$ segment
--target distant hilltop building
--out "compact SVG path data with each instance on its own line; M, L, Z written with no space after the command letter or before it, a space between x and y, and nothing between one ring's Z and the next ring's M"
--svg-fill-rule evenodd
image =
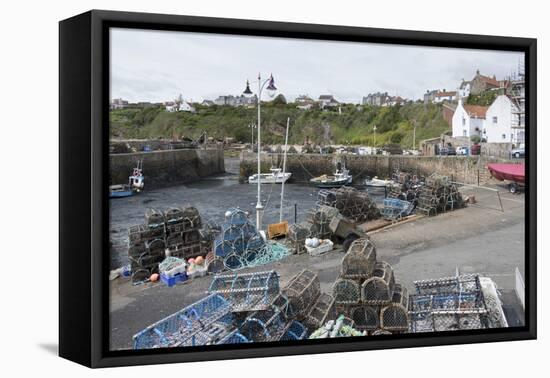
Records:
M445 89L441 90L428 90L424 95L424 104L432 103L455 102L458 98L458 91L448 91Z
M400 96L391 96L386 92L375 92L377 93L372 93L368 95L362 99L362 105L379 106L385 107L386 106L392 106L404 104L408 101Z
M320 105L321 109L327 108L336 107L340 106L340 102L335 99L333 95L327 95L320 95L318 101Z
M129 102L120 98L116 99L112 99L111 101L110 108L113 109L121 109L125 108L129 106Z
M165 109L166 111L171 112L181 112L179 111L188 112L195 112L195 108L194 107L191 103L184 101L180 103L176 101L169 101L164 103Z
M220 96L212 102L219 106L231 106L235 107L240 106L248 106L257 104L257 96L255 95L249 97L242 95L238 96L228 95Z
M295 99L295 103L297 104L296 108L304 110L309 110L313 108L317 103L315 100L307 95L300 95Z

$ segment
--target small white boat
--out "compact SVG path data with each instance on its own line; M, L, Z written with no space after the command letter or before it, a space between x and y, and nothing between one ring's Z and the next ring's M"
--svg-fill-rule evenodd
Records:
M350 175L348 170L344 166L341 170L337 170L333 175L323 175L312 179L309 181L319 188L334 188L343 186L348 185L352 183L352 175Z
M261 184L281 184L287 181L291 176L291 172L282 172L282 169L278 168L270 168L271 173L264 173L260 174L259 180ZM248 182L251 184L258 184L258 176L259 175L255 174L249 177Z
M371 187L384 187L389 186L394 184L393 180L385 180L379 179L375 176L374 178L365 180L365 185Z

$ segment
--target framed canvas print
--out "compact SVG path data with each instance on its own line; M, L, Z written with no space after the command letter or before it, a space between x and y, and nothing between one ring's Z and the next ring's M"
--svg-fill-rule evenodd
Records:
M92 11L60 22L60 356L88 366L97 367L530 339L536 338L536 40L520 38L102 11Z

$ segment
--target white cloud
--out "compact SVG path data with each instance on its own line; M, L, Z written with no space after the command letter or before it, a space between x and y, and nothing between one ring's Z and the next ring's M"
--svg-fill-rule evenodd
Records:
M427 89L456 89L462 78L470 80L478 69L484 74L504 78L516 69L524 54L512 52L407 46L242 36L124 29L111 29L111 98L121 97L131 101L151 101L158 102L172 99L181 92L185 98L197 101L212 99L223 94L240 94L244 88L246 79L254 80L260 71L265 78L272 72L280 92L290 99L305 93L317 98L320 94L333 94L339 100L349 102L360 102L361 97L371 92L382 91L414 99L420 98Z

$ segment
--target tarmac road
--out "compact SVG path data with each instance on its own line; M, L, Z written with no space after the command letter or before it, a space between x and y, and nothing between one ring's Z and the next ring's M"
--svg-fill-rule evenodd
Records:
M461 273L479 273L492 277L503 293L512 326L521 324L523 316L512 291L514 284L514 270L516 266L524 273L524 243L525 239L524 196L507 193L505 187L500 186L503 210L501 211L496 193L489 190L464 188L463 192L476 197L479 202L466 208L442 214L435 217L423 218L370 234L376 246L378 259L388 261L393 267L397 281L412 290L414 280L452 276L458 268ZM210 277L203 277L169 288L161 284L148 284L133 286L126 279L118 279L111 282L111 349L132 348L132 336L142 329L203 297L211 281ZM281 286L288 282L292 276L306 268L319 273L322 291L331 293L333 283L339 274L343 252L336 250L321 256L291 255L278 262L242 271L255 271L276 270L280 275Z

